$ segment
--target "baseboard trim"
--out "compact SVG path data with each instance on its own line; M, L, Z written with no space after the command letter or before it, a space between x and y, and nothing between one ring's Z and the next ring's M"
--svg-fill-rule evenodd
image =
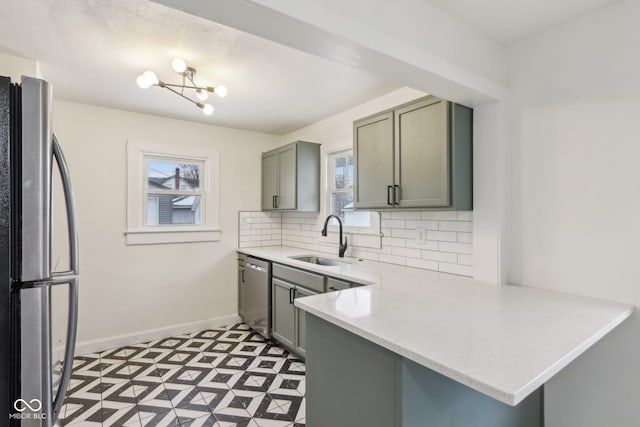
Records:
M195 332L206 329L232 325L241 321L239 315L235 314L210 319L158 328L93 340L77 342L75 354L80 355L99 352L114 348L137 343L165 338L177 335ZM56 347L53 352L54 360L61 360L64 352L64 347Z

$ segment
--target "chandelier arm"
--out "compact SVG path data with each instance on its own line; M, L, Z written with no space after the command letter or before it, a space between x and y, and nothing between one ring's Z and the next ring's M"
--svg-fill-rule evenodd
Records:
M180 92L170 87L168 87L169 85L165 83L164 86L160 86L170 91L187 100L199 107L197 102L186 96ZM174 86L176 85L171 85Z
M186 85L182 85L174 84L164 83L166 87L167 86L182 88L199 90L203 90L208 91L208 89L207 87L203 87Z

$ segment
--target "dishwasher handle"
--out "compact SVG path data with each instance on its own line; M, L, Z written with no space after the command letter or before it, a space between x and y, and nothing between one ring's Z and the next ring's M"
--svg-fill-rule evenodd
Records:
M267 270L267 269L261 266L255 264L249 263L251 262L246 262L245 265L246 268L248 268L261 272L266 272Z

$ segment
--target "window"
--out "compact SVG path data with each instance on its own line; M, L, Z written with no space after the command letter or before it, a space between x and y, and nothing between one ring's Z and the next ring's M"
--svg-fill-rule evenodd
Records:
M200 184L200 174L203 168L203 162L196 162L192 160L184 160L174 159L168 160L145 155L146 186L145 191L147 226L187 224L202 225L201 206L206 199L204 189Z
M352 231L357 232L379 234L379 215L375 212L363 211L354 209L353 183L354 181L354 166L353 151L350 149L332 153L327 156L327 214L333 214L341 218L344 226L348 227L352 227Z
M218 158L215 151L200 154L188 153L178 149L169 151L164 147L129 142L128 147L128 181L127 244L144 244L207 241L219 240L220 231L217 225L218 218L217 181Z

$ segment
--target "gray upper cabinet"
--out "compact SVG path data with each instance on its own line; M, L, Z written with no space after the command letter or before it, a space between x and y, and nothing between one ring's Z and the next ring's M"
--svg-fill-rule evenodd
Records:
M356 208L375 208L379 209L402 208L413 208L441 210L472 210L472 110L433 96L428 96L382 113L359 120L354 123L354 152L356 169L355 180Z
M393 159L394 155L393 132L393 112L385 112L359 121L354 124L354 145L355 169L354 204L356 208L376 208L387 204L391 205L391 187L393 180Z
M310 212L318 212L320 207L320 144L301 141L297 141L262 154L262 210L292 210Z
M261 205L263 210L273 208L275 205L275 195L278 194L278 155L277 150L262 154L262 201Z

